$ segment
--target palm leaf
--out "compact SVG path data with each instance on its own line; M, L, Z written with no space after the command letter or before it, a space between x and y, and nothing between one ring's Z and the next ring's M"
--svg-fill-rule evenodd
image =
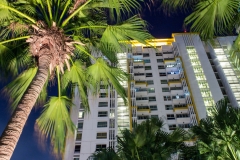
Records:
M220 34L227 33L225 32L230 30L228 29L232 29L234 20L234 15L236 14L239 7L239 2L235 0L202 0L204 1L199 1L194 9L194 12L188 16L185 20L186 25L187 24L191 24L191 29L192 31L200 33L203 39L208 39L213 37L215 33Z
M69 114L69 110L72 105L73 107L71 100L64 96L60 96L62 97L51 97L50 99L44 107L44 109L42 113L36 122L37 127L36 128L39 133L40 137L44 139L50 137L51 141L52 144L54 148L54 152L57 153L62 152L64 148L65 140L67 133L68 132L73 134L74 128L75 128L73 123L70 118Z
M62 77L62 85L65 90L70 84L74 84L74 86L76 86L78 90L80 98L83 104L85 111L90 111L87 96L87 92L86 88L88 84L87 79L86 72L84 68L85 68L85 65L80 60L76 60L72 65L70 69L70 71L65 71L65 73Z
M37 72L37 67L33 68L30 68L22 73L22 74L18 76L15 80L10 83L4 88L4 92L10 97L9 99L9 103L11 107L11 111L14 111L22 97L25 92L33 79Z
M101 58L98 58L93 65L91 65L87 70L87 72L90 76L90 80L89 78L90 83L92 86L92 90L97 92L98 94L100 87L99 89L100 84L107 86L113 85L114 88L117 92L124 100L126 103L126 94L125 90L121 84L122 82L127 81L127 76L125 72L118 68L109 66L106 61Z
M132 40L136 40L141 43L145 44L147 43L146 40L149 39L153 38L150 34L146 32L146 24L143 20L136 16L133 17L125 21L118 25L113 25L111 26L109 25L104 32L101 39L101 49L106 52L103 53L109 52L112 53L116 53L123 52L127 45L126 43L118 43L122 41L122 42Z

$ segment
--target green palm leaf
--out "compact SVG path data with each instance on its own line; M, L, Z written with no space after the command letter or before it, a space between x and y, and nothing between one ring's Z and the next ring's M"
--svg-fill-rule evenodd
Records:
M72 105L73 107L73 105L70 99L69 100L66 96L62 96L60 97L51 97L50 99L44 107L44 109L41 115L37 120L36 123L37 127L36 128L39 133L40 137L44 139L49 137L51 138L51 142L54 148L54 152L57 153L62 152L64 148L65 140L68 131L73 134L74 128L75 128L73 123L70 118L69 114L69 110Z
M87 79L87 74L85 69L85 66L82 61L78 60L71 65L70 71L65 71L65 73L62 77L62 85L65 90L70 84L76 84L73 86L76 86L78 90L79 94L80 97L84 107L85 107L85 111L90 111L87 96L87 92L86 88L88 84Z
M118 68L109 66L106 61L101 58L98 58L93 65L90 66L87 70L87 72L90 76L90 83L92 86L92 90L96 92L94 93L98 93L100 88L100 83L105 86L108 86L113 85L114 88L120 96L124 99L124 100L126 104L126 94L125 90L121 84L121 82L127 81L127 76L125 72Z

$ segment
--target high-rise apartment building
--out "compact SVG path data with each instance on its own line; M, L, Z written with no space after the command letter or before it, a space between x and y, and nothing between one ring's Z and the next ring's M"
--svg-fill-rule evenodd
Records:
M103 85L98 97L89 96L89 101L91 112L85 115L81 105L81 101L77 98L73 99L76 106L72 109L71 114L72 118L78 129L74 137L68 139L66 145L65 160L86 160L94 152L104 148L111 147L116 149L116 135L121 135L121 130L125 128L131 129L135 125L143 121L152 117L156 117L163 118L165 122L164 130L169 131L173 130L177 127L188 129L193 125L197 125L200 119L204 118L208 115L211 115L211 109L215 103L226 96L228 96L232 105L238 106L240 102L240 91L238 72L232 65L229 55L229 51L236 37L222 37L216 38L214 44L202 42L198 35L193 33L181 33L177 34L173 34L173 38L165 39L154 39L148 42L152 45L145 46L136 41L132 41L130 49L125 53L118 53L119 62L119 66L124 70L130 74L130 80L125 82L121 82L128 94L128 106L124 104L123 99L119 97L113 87L109 85L107 93Z

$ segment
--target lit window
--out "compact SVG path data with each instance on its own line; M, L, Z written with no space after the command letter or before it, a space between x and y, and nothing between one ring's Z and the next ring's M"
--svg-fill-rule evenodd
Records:
M100 139L106 139L107 137L107 133L105 132L100 132L102 133L97 133L97 137L95 138Z
M84 118L84 112L79 112L79 114L78 118Z

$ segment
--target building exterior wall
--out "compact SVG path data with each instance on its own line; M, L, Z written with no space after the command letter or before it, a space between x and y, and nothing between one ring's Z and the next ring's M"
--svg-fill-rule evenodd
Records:
M111 86L108 87L108 91L102 88L101 93L108 93L106 97L99 97L89 96L89 101L91 112L81 117L83 110L79 109L78 117L76 118L76 110L71 114L75 124L82 122L83 126L78 129L78 133L82 133L81 140L68 139L66 144L65 159L84 160L88 159L91 154L96 151L98 145L105 147L111 147L116 149L116 135L121 136L121 130L125 128L129 129L147 119L154 117L162 118L165 121L164 130L169 131L173 130L177 127L188 129L193 125L197 125L200 119L211 116L211 108L214 104L225 96L228 96L232 104L238 105L238 94L233 92L237 90L230 84L227 78L217 52L219 48L214 47L209 43L203 43L197 34L181 33L183 34L173 34L173 38L167 39L155 39L149 42L152 46L145 46L133 40L132 45L128 52L118 54L119 62L118 66L130 74L130 80L127 82L121 82L128 94L128 105L124 104L122 100ZM218 39L220 49L227 44L231 46L234 37L224 37ZM106 137L102 139L97 139L97 133L106 133ZM98 127L98 122L107 122L107 127ZM106 117L99 117L99 112L107 112ZM100 102L107 102L106 107L99 107ZM80 106L80 102L75 99L74 103ZM80 149L75 147L81 145ZM227 55L225 50L223 55ZM225 88L227 95L224 93Z

